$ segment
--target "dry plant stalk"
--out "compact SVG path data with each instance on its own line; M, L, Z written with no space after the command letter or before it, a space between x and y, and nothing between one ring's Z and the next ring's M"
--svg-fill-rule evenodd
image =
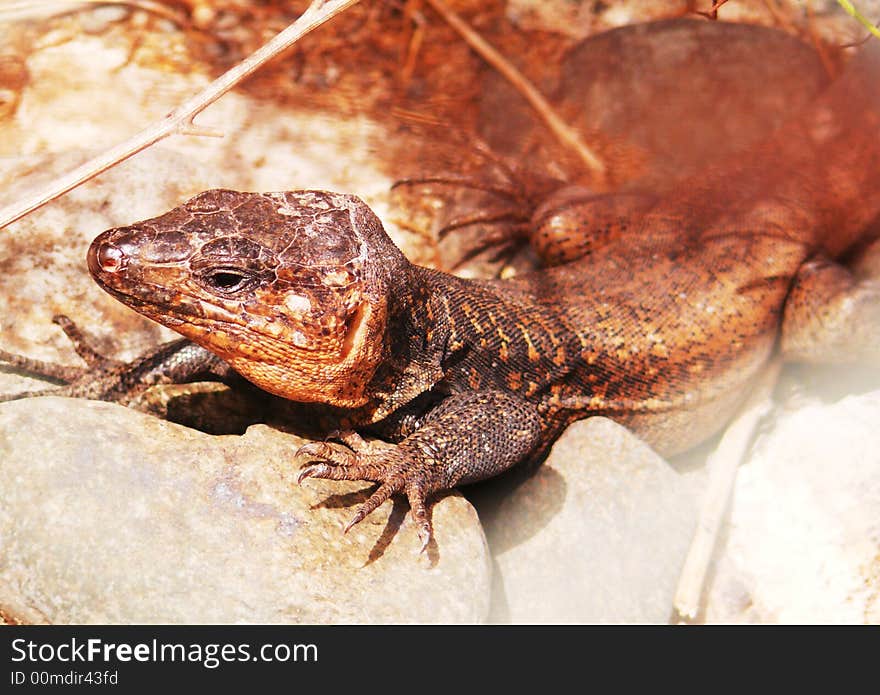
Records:
M839 5L850 15L860 22L873 36L880 38L880 29L866 17L860 13L856 7L852 3L847 0L837 0Z
M781 360L778 356L767 367L750 395L734 419L727 427L719 443L706 462L709 478L702 502L696 530L683 566L673 601L673 622L686 622L695 621L699 613L707 575L722 524L728 508L739 465L744 459L762 418L766 415L781 368Z
M314 0L301 16L258 50L209 84L206 88L182 104L167 115L130 138L51 182L23 200L0 209L0 228L3 228L110 168L172 134L211 136L222 136L218 131L201 127L194 123L194 118L233 87L273 58L290 47L302 37L360 0Z
M563 145L576 153L593 176L600 182L604 179L606 172L606 165L582 140L575 129L571 128L555 111L536 87L500 53L469 26L441 0L426 0L443 18L480 56L512 84L529 103L552 133Z

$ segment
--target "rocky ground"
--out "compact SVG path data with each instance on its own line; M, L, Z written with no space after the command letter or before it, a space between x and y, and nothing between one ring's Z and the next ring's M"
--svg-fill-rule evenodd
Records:
M299 488L292 455L302 439L273 425L253 424L242 434L211 435L112 404L44 398L0 404L0 616L22 622L310 622L666 622L707 483L707 447L667 463L626 430L600 417L573 425L557 443L545 465L528 480L502 480L449 495L431 507L437 541L422 555L404 502L388 503L345 536L340 529L370 486L309 481ZM388 189L396 177L413 173L412 160L391 166L421 132L406 119L391 122L380 115L409 110L417 97L426 99L421 113L461 110L441 92L443 63L427 51L423 61L438 73L412 79L399 103L393 91L370 93L370 108L341 107L363 98L369 85L352 83L348 65L330 49L295 51L267 77L218 101L198 121L224 130L224 139L174 136L0 232L0 348L73 365L78 360L51 317L64 312L85 327L106 352L126 359L173 334L137 316L101 292L88 276L83 257L91 239L103 229L159 214L199 191L217 186L259 191L322 187L359 194L374 208L412 259L442 265L446 249L410 219ZM880 377L874 370L800 368L785 370L747 461L739 470L697 620L708 622L880 622ZM223 42L195 42L191 27L124 7L100 7L0 26L0 176L4 204L138 130L197 90L253 36L239 36L202 2L203 38L229 32ZM499 16L521 31L567 31L567 41L637 19L668 16L684 3L537 3L519 0L485 20L485 28L497 33ZM733 2L721 13L799 31L807 23L831 33L849 25L847 16L807 16L783 2L777 16L760 14L767 4ZM0 371L0 394L42 385L21 375ZM365 8L359 26L376 31L376 9ZM376 72L391 85L398 72ZM479 122L480 109L468 103L470 117ZM427 32L444 30L434 17ZM440 151L442 167L455 157ZM378 19L407 24L397 15ZM866 15L877 4L859 3ZM195 3L169 3L184 11ZM381 81L364 68L364 80Z

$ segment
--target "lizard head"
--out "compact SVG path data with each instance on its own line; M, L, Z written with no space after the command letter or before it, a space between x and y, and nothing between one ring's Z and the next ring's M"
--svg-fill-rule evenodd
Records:
M297 401L318 401L342 407L359 407L367 402L367 385L387 352L388 292L392 279L408 263L386 235L377 216L356 196L317 191L304 191L258 194L213 189L200 194L163 215L129 226L107 230L93 241L87 255L90 272L101 287L128 306L216 353L244 376L267 391Z

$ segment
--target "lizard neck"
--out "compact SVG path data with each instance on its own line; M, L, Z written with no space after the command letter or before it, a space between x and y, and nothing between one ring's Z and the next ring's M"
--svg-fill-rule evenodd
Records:
M367 423L378 422L424 393L433 390L445 377L445 365L449 352L449 317L445 299L449 286L458 279L405 261L396 268L396 282L393 290L388 293L388 319L385 334L387 357L376 372L367 389L371 402L360 410L357 419Z

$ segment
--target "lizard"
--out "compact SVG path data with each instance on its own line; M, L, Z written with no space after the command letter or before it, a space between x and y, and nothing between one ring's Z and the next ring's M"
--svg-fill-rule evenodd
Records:
M103 289L136 311L180 333L184 338L159 347L130 366L108 361L85 348L74 327L60 319L89 365L101 367L101 379L84 370L55 374L71 383L57 393L123 400L136 384L186 380L196 374L239 374L266 391L292 401L327 405L343 415L339 442L311 442L294 455L306 461L297 479L369 480L379 484L346 526L347 531L394 494L405 493L425 548L432 534L427 502L434 493L498 475L523 461L539 461L570 422L601 414L628 426L664 456L687 450L722 428L774 351L800 361L840 360L843 347L858 358L880 364L880 283L853 273L834 260L866 242L863 231L880 210L880 91L880 48L863 48L843 76L796 119L749 153L715 164L649 206L637 205L630 222L586 245L595 199L564 190L534 211L531 237L552 261L548 267L506 279L465 279L410 263L386 233L379 218L355 195L313 190L257 193L218 189L205 191L159 217L102 232L86 254L89 271ZM394 443L390 448L370 448L358 432L369 431ZM3 352L9 364L28 365Z

